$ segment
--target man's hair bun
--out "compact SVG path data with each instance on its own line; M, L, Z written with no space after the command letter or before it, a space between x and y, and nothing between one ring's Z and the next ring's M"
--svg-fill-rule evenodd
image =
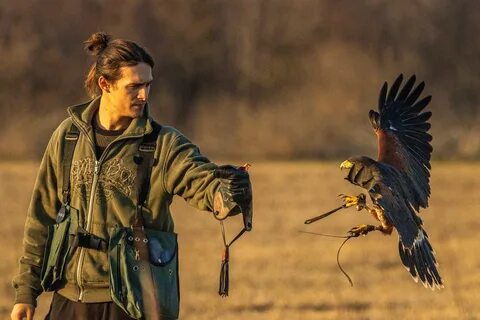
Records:
M111 39L111 36L103 32L96 32L91 35L84 43L85 47L85 50L89 51L92 55L97 56L107 47Z
M150 54L143 48L134 42L123 39L112 39L110 35L103 32L94 33L84 42L85 50L94 56L94 61L89 70L85 82L85 87L88 93L92 98L101 95L102 91L99 86L98 79L102 76L113 84L122 77L122 72L121 68L127 66L132 66L142 62L147 63L152 69L154 66L154 61Z

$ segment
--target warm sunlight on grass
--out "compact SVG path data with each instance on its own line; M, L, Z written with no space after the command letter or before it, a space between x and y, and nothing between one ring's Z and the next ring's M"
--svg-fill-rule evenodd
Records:
M216 295L222 247L219 225L209 214L192 209L181 200L174 202L176 230L179 234L181 289L181 319L447 319L473 319L480 314L480 256L477 251L480 207L480 182L478 175L480 164L433 163L431 205L423 214L425 226L440 263L440 272L445 281L445 290L433 292L414 282L401 264L397 251L397 236L385 237L378 233L352 240L343 248L341 259L343 266L355 282L353 289L336 266L335 253L342 240L319 237L297 232L303 230L340 234L360 223L375 223L367 213L357 213L353 209L335 214L323 221L307 227L302 223L305 219L340 205L336 195L341 192L355 194L359 192L343 179L336 163L308 162L286 163L254 163L251 169L254 191L254 229L231 248L231 268L230 297L223 299ZM17 268L26 211L38 164L34 163L15 164L3 163L0 167L0 221L2 257L0 268L0 318L5 319L10 315L13 294L10 281ZM45 295L40 302L35 319L42 319L48 309L50 295ZM226 223L229 238L234 236L241 226L239 216Z

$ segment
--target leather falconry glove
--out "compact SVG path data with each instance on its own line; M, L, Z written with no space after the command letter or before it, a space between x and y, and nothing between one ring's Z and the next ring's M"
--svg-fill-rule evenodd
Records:
M217 219L222 220L229 216L233 216L242 213L244 218L244 225L248 232L251 228L252 208L252 187L247 169L249 165L238 167L230 165L222 165L217 168L214 173L214 177L220 180L220 184L214 196L214 214Z

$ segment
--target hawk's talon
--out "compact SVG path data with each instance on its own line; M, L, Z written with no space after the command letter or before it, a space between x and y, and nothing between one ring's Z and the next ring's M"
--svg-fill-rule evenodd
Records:
M365 236L366 235L370 232L375 230L375 226L371 225L360 225L355 227L354 227L348 231L348 236L353 237L357 237L361 235Z
M366 206L366 195L362 193L361 193L357 196L349 196L344 194L340 194L338 195L344 202L344 206L347 208L354 206L356 206L357 211L359 211L363 210Z

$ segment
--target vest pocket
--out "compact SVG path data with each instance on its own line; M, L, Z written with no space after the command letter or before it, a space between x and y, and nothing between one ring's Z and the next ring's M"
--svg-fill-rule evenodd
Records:
M47 235L47 239L43 258L42 269L40 277L42 287L44 291L53 291L61 288L65 280L64 274L65 272L65 266L71 255L71 249L69 243L69 237L72 229L76 228L76 226L78 219L78 210L68 206L62 208L58 215L58 222L52 225L48 226Z

